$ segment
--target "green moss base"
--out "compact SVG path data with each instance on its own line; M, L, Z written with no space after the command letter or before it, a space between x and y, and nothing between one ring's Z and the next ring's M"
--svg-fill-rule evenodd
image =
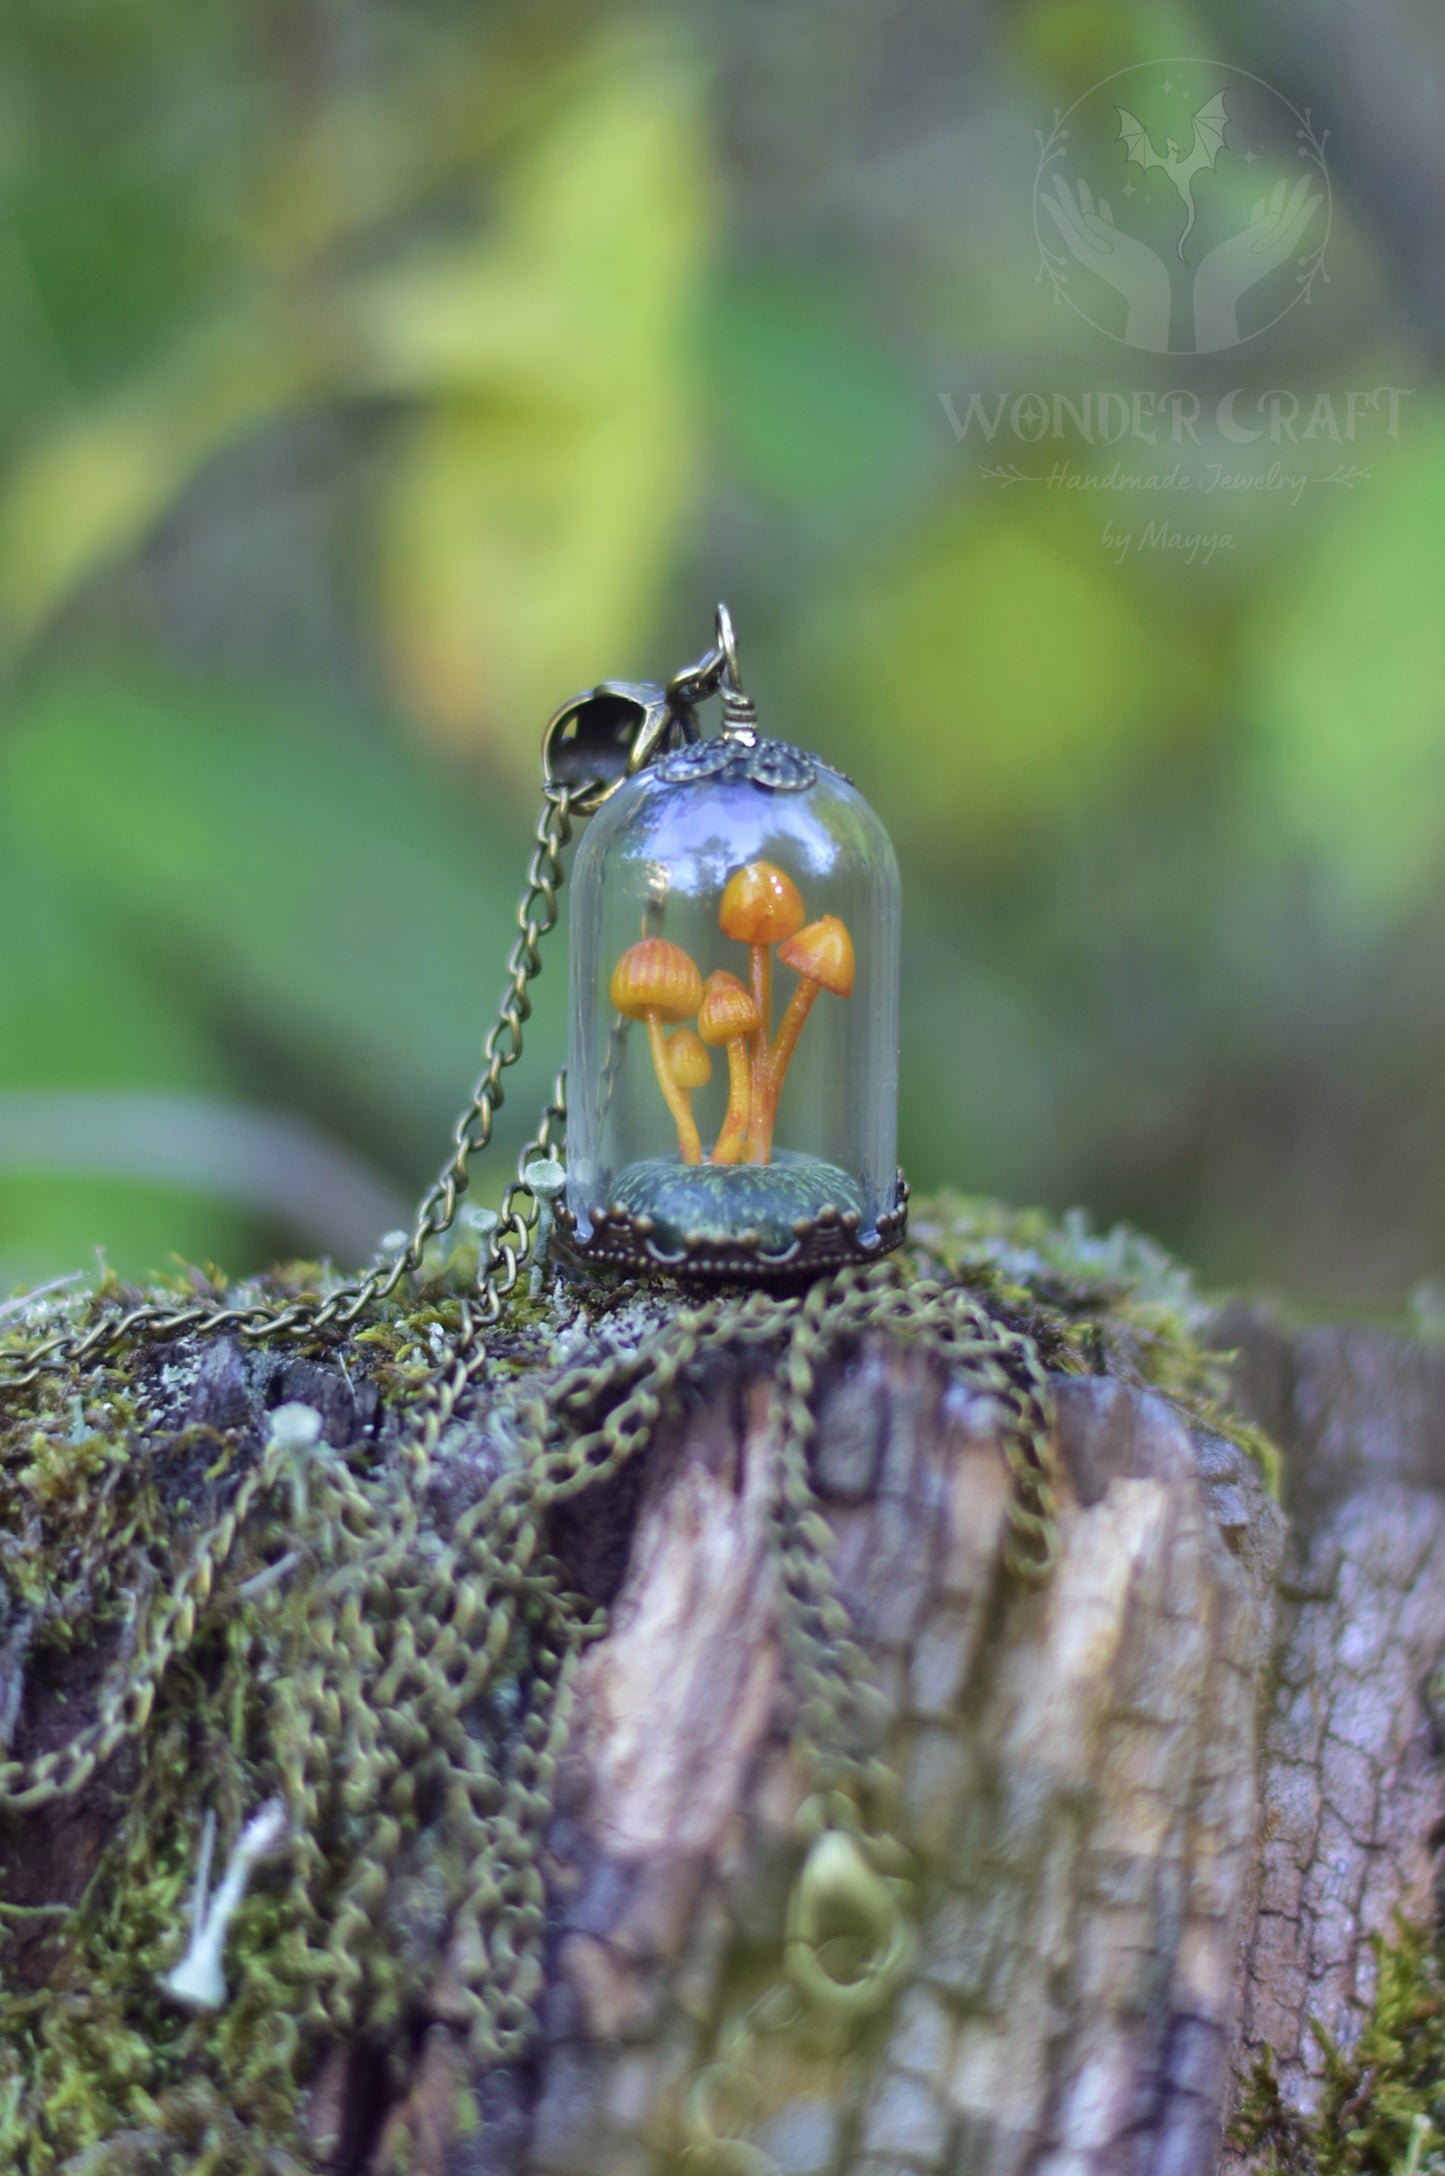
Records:
M653 1243L665 1251L680 1250L688 1239L735 1240L751 1229L766 1253L779 1253L792 1242L798 1220L813 1220L830 1205L841 1216L863 1214L863 1198L857 1182L838 1166L821 1159L781 1151L770 1165L685 1165L665 1158L640 1161L623 1170L609 1197L636 1218L651 1217Z

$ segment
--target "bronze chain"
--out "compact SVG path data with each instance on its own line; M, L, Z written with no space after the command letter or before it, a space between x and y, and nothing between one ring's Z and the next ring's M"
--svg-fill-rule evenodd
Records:
M449 1229L469 1183L470 1159L486 1149L504 1096L504 1072L522 1056L523 1026L531 1011L528 985L541 970L540 941L556 925L558 895L564 880L562 856L572 831L572 792L549 783L544 789L503 999L484 1046L484 1069L455 1127L453 1153L420 1203L412 1236L399 1254L361 1279L285 1306L228 1307L141 1305L104 1318L84 1333L57 1333L21 1356L0 1353L0 1395L34 1386L45 1373L77 1367L134 1338L235 1333L259 1342L353 1327L373 1304L390 1296L407 1273L419 1267L426 1243ZM527 1194L519 1179L506 1192L497 1229L491 1234L481 1276L481 1317L494 1323L525 1262L537 1212L517 1206ZM564 1115L560 1087L523 1159L551 1151Z
M723 1296L681 1309L647 1347L553 1372L522 1403L515 1462L457 1522L439 1549L422 1531L422 1507L443 1434L488 1373L487 1338L531 1253L539 1212L522 1176L529 1161L558 1148L566 1110L560 1075L555 1096L520 1160L444 1363L418 1387L404 1454L408 1487L381 1497L332 1452L298 1463L273 1436L167 1592L153 1598L89 1725L29 1762L0 1762L0 1807L22 1813L74 1796L122 1744L146 1733L167 1671L236 1592L230 1568L243 1532L286 1490L304 1488L329 1540L284 1668L271 1673L276 1743L289 1747L281 1778L293 1840L291 1899L297 1938L322 1953L294 2031L384 2024L362 1963L420 1790L440 1779L464 1873L454 1904L452 1965L478 2063L510 2061L526 2047L541 1986L545 1898L539 1864L582 1651L604 1624L580 1610L543 1541L551 1511L645 1453L703 1361L726 1349L754 1354L772 1374L773 1539L785 1649L814 1787L802 1823L807 1852L788 1920L786 1996L776 1987L723 2033L716 2061L695 2082L684 2117L692 2146L719 2168L763 2165L719 2109L747 2072L754 2041L786 2017L849 2020L888 1998L910 1951L905 1859L887 1833L898 1814L898 1786L882 1755L879 1701L828 1566L828 1531L808 1477L819 1374L869 1335L922 1342L959 1380L995 1401L1012 1482L1005 1557L1024 1582L1045 1578L1056 1556L1054 1449L1049 1385L1036 1347L960 1288L908 1278L895 1262L843 1269L796 1295ZM354 1330L420 1265L426 1245L449 1229L503 1099L505 1071L520 1057L541 940L556 924L565 848L586 793L547 779L502 1000L449 1160L423 1199L407 1247L360 1279L280 1306L138 1305L0 1357L0 1401L139 1339L231 1333L259 1342ZM526 1645L528 1708L500 1773L467 1720L521 1641ZM324 1926L315 1902L326 1808L337 1799L367 1831ZM838 1977L814 1919L843 1900L865 1931L863 1967ZM725 644L670 688L694 699L727 668Z

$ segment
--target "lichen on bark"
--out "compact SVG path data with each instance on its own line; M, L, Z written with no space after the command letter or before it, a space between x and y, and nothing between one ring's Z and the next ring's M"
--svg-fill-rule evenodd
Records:
M477 1260L471 1241L433 1248L422 1272L352 1333L272 1349L224 1338L117 1349L89 1374L0 1405L0 1725L28 1761L86 1727L102 1680L126 1672L169 1588L266 1458L270 1413L298 1400L322 1419L313 1460L275 1459L133 1732L72 1800L0 1823L0 2152L38 2175L103 2167L440 2176L594 2176L672 2167L689 2082L718 2050L742 1994L775 1974L806 1760L780 1649L768 1545L769 1351L717 1345L679 1374L640 1452L549 1520L546 1554L597 1628L578 1664L574 1726L546 1839L546 1967L525 2062L478 2060L457 1918L474 1879L457 1776L506 1764L524 1729L546 1610L513 1626L466 1713L368 1647L368 1616L420 1592L567 1372L605 1364L623 1384L666 1362L686 1292L561 1275L509 1302L475 1393L450 1420L417 1502L408 1474L409 1413L456 1343ZM760 2064L754 2148L791 2172L1211 2170L1275 1969L1256 1895L1280 1819L1271 1661L1281 1527L1271 1431L1293 1449L1300 1398L1321 1398L1288 1338L1224 1318L1149 1241L947 1198L918 1209L903 1284L934 1277L1033 1339L1056 1380L1062 1477L1059 1570L1039 1595L1011 1588L999 1571L1009 1483L987 1399L958 1389L941 1357L868 1333L844 1339L819 1376L813 1476L834 1573L883 1698L884 1749L901 1781L900 1825L915 1872L918 1962L895 2005L843 2055L776 2048ZM202 1808L229 1841L262 1797L307 1771L305 1837L256 1877L227 1951L228 2007L187 2019L159 1986L183 1948ZM1307 1600L1290 1585L1323 1515L1304 1507L1285 1565L1281 1684ZM126 1297L114 1289L0 1325L10 1349ZM1281 2082L1278 2123L1326 2124L1329 2096L1300 2113L1324 2061ZM1412 1814L1382 1765L1379 1793L1405 1825L1431 1802L1429 1761L1410 1774ZM399 1700L415 1727L418 1779L388 1751L386 1717ZM1360 1903L1359 1942L1404 1893L1380 1877ZM282 1299L321 1280L314 1264L248 1289ZM314 1789L318 1717L343 1789ZM1412 1656L1432 1634L1420 1602L1403 1628ZM1340 2063L1362 2046L1358 2008L1344 2021ZM221 1298L221 1281L188 1273L180 1289ZM454 1651L471 1650L484 1625L459 1621Z

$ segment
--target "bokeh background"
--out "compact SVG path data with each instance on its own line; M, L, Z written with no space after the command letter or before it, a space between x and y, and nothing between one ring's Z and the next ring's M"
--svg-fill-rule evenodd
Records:
M533 811L539 728L564 695L603 676L662 676L705 647L714 599L728 598L766 725L850 769L895 834L907 884L903 1152L913 1180L1139 1222L1220 1283L1267 1282L1320 1304L1387 1308L1445 1267L1445 513L1445 36L1427 4L1227 0L1197 10L1088 1L833 0L656 10L447 0L269 0L223 9L165 0L8 0L0 44L0 1292L106 1258L126 1274L184 1258L249 1270L281 1252L363 1259L440 1163L497 997ZM1330 275L1271 332L1205 363L1131 353L1061 306L1039 273L1031 200L1041 132L1099 77L1179 53L1257 72L1330 132ZM1348 484L1240 494L1210 562L1100 546L1107 505L985 475L992 453L953 431L943 394L1173 385L1407 390L1398 437L1330 450L1362 471ZM565 1042L559 937L509 1092L492 1187L499 1185ZM1116 457L1082 442L1052 449L1090 470Z

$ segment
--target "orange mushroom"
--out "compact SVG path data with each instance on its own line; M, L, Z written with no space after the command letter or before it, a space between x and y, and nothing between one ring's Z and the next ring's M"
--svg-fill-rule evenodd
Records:
M751 1104L751 1063L748 1048L749 1038L760 1033L760 1016L753 998L738 977L720 969L706 977L697 1024L698 1033L705 1044L726 1046L729 1069L729 1099L724 1122L711 1155L713 1164L736 1164L742 1157Z
M691 1112L689 1095L673 1078L661 1024L686 1020L696 1012L702 993L701 977L694 961L682 948L665 939L655 937L641 939L622 955L613 971L610 988L611 1003L623 1017L646 1022L652 1059L662 1093L677 1126L680 1156L685 1163L701 1162L701 1142Z
M718 915L723 934L750 947L750 984L759 1019L752 1059L751 1098L754 1111L764 1110L768 1094L769 1040L771 1033L771 945L793 937L803 926L806 911L796 886L783 871L764 859L735 869L725 887Z
M691 1118L691 1092L707 1084L712 1074L712 1061L703 1037L687 1025L673 1030L666 1038L666 1056L671 1078L683 1095Z
M828 915L802 929L778 947L778 958L800 976L769 1055L767 1100L759 1121L755 1116L750 1129L750 1152L756 1161L768 1161L778 1101L787 1068L808 1015L820 989L845 998L852 993L855 975L854 949L850 933L840 917Z

